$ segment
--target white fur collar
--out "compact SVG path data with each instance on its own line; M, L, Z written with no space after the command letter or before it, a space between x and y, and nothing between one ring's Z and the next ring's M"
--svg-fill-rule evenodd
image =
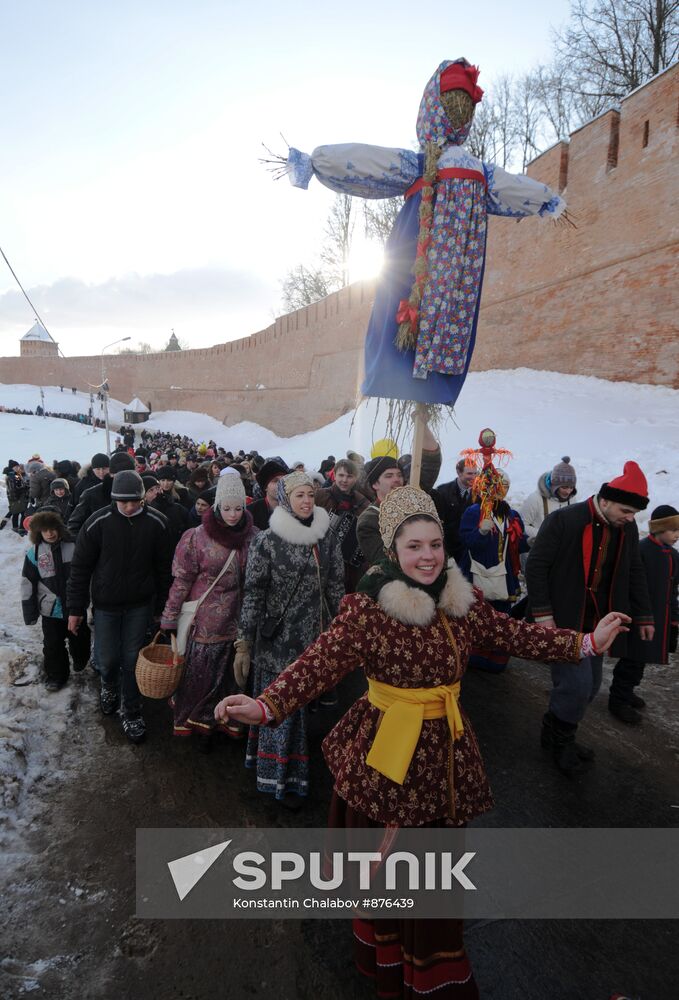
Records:
M326 534L330 525L329 515L326 510L317 506L313 507L313 519L311 525L306 526L281 506L277 506L272 512L269 524L270 529L281 538L289 543L301 545L313 545L322 539Z
M436 613L436 606L433 599L421 589L410 587L399 579L385 584L378 596L378 602L386 614L405 624L426 627L433 621ZM455 562L451 560L448 566L448 579L439 599L438 606L449 616L455 618L465 617L476 600L472 586L464 576Z

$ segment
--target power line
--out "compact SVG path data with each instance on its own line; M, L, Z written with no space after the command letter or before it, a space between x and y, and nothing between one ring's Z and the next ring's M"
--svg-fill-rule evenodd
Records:
M20 281L2 248L0 246L0 252L11 273L20 289L30 306L35 316L52 340L56 343L50 333L45 324ZM58 351L64 358L65 356L57 344Z

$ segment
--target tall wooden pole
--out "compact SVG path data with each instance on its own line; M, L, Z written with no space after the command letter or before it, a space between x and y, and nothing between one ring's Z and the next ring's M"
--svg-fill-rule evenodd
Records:
M411 486L419 488L421 471L423 445L425 428L425 407L421 404L417 404L413 413L414 432L412 448L411 472L409 481Z

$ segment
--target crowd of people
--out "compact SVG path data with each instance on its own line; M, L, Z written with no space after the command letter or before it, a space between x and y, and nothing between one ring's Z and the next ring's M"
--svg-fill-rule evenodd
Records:
M94 427L96 429L102 429L106 426L104 420L98 417L94 417L92 408L91 406L88 414L80 413L51 411L45 409L42 405L38 404L35 410L20 408L14 408L0 407L0 412L22 415L33 415L41 417L52 417L67 420Z
M119 714L124 734L135 744L145 739L143 704L134 673L139 651L156 630L179 639L186 665L171 704L173 733L209 753L220 738L243 742L244 764L256 771L256 789L290 808L300 808L309 792L308 713L337 703L336 686L349 671L362 666L369 689L327 736L322 749L335 782L329 821L334 825L462 825L493 806L471 722L458 704L460 683L468 666L501 671L512 654L551 664L553 687L539 737L558 771L571 778L593 763L594 749L576 740L576 732L601 684L603 654L617 656L609 698L610 712L624 724L639 725L645 701L636 693L647 662L665 663L676 648L679 512L666 504L652 510L648 536L640 543L635 516L649 506L648 485L639 465L631 461L589 498L578 499L576 470L566 455L540 477L535 492L516 509L508 498L512 483L505 471L488 478L465 457L456 462L454 477L439 485L443 455L431 431L425 431L419 489L408 485L412 460L388 440L377 442L368 461L355 452L325 458L317 471L254 451L231 453L211 442L197 443L184 436L122 428L112 455L97 453L85 468L68 459L45 464L36 452L24 466L10 459L5 470L11 527L30 536L21 578L25 623L43 622L45 686L56 691L89 662L100 676L99 705L104 716ZM411 982L430 981L421 970L436 967L437 983L470 985L454 996L476 996L457 921L443 921L404 944ZM358 966L376 976L381 990L394 993L404 960L389 972L377 922L357 920L355 930Z

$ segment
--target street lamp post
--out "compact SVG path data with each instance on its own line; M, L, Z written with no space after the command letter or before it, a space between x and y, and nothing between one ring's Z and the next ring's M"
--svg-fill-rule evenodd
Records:
M128 336L104 346L101 351L101 390L103 394L104 411L107 455L110 455L110 437L108 411L108 387L105 372L105 365L104 354L105 350L122 342L128 341L132 338Z

